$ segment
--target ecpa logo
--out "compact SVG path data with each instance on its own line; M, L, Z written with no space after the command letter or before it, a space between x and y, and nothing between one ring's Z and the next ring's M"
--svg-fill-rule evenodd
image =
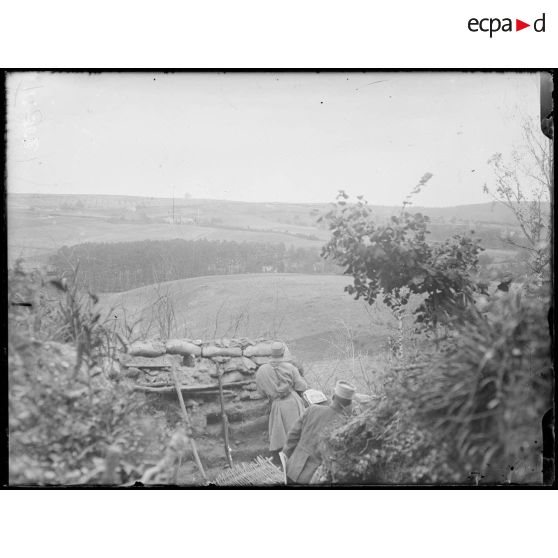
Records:
M511 18L484 18L480 19L472 18L468 22L468 29L472 32L488 32L491 39L495 32L510 32L514 31ZM541 17L535 20L532 26L535 32L545 32L545 13L543 13ZM532 25L519 19L515 19L515 31L520 31L529 27Z

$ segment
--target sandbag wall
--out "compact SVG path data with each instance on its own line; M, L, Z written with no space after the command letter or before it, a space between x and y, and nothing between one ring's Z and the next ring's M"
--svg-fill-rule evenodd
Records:
M171 367L175 370L186 405L197 418L198 431L219 421L220 411L218 380L218 373L222 373L222 384L229 421L234 422L250 419L267 414L267 401L256 391L255 374L261 365L270 361L272 341L265 339L250 340L244 339L222 339L209 342L187 339L173 339L166 341L148 341L132 343L127 352L120 355L120 361L124 374L135 381L136 389L149 393L174 394L175 388ZM288 347L283 358L292 362Z

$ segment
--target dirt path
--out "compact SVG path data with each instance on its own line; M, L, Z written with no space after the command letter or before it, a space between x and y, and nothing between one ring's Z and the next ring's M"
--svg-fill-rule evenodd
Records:
M205 437L196 440L200 459L210 482L228 467L223 439ZM233 464L252 461L259 455L267 457L269 453L267 449L267 433L259 431L236 439L231 435L231 449ZM191 485L204 484L201 476L193 460L187 460L179 470L176 481L178 485Z
M149 406L149 413L141 423L147 446L142 460L146 468L156 464L160 459L173 433L183 425L178 404L170 399L154 399L153 404ZM264 415L241 422L231 422L229 429L229 435L233 464L252 461L259 455L266 457L270 455L268 449L268 417ZM195 432L194 437L201 462L210 481L215 479L228 465L225 449L221 423L209 425L202 424L201 417L191 416ZM174 474L165 482L184 486L205 484L192 456L187 456Z

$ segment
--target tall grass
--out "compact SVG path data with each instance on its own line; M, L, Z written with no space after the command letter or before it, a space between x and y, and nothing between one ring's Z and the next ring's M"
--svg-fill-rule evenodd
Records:
M338 482L381 483L470 483L537 483L541 483L541 418L552 403L553 384L549 354L550 349L545 307L541 299L522 290L492 296L489 300L479 301L479 311L456 324L439 350L427 343L414 356L384 370L380 383L383 396L376 407L355 418L332 436L326 453L327 477Z
M145 397L137 393L121 374L115 356L118 337L110 322L104 321L98 312L96 295L81 291L73 278L46 282L39 272L27 273L17 266L9 272L8 358L9 396L10 484L70 484L120 482L140 477L143 455L146 449L146 438L140 425L145 409Z

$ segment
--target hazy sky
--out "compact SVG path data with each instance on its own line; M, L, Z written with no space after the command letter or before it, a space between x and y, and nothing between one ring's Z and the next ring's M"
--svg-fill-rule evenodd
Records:
M414 205L441 206L489 201L481 186L491 177L486 161L495 152L509 153L513 145L521 143L520 126L525 115L538 119L538 74L488 73L224 73L148 74L19 73L8 76L8 192L120 194L150 196L184 196L253 201L330 202L341 188L353 195L364 194L372 204L398 205L426 171L435 175L417 198Z

